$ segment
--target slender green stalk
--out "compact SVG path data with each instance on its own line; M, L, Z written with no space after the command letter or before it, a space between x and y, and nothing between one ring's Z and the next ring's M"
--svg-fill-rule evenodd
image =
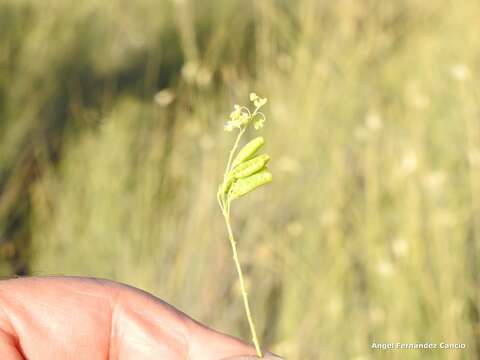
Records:
M239 133L233 146L230 152L229 158L227 164L224 176L228 176L229 173L231 169L230 168L232 163L233 157L237 149L242 136L244 133L246 129L247 128L243 128Z
M234 260L239 279L242 297L249 325L252 338L256 351L258 357L262 358L263 356L258 339L255 326L251 312L248 298L248 294L246 290L243 273L238 256L237 248L230 222L229 214L222 206L222 213L224 217L232 250L233 254L233 260Z
M238 134L229 155L222 183L219 187L217 198L220 207L227 227L228 235L239 280L243 302L257 356L261 358L263 357L251 312L243 274L238 256L237 246L233 233L230 221L230 206L232 201L252 191L256 188L271 181L272 175L267 171L266 164L269 160L269 156L265 154L261 155L255 157L257 151L264 143L263 137L258 137L252 140L237 152L240 141L248 126L253 123L254 128L257 130L263 127L265 120L265 116L258 110L268 101L252 93L249 98L255 106L253 113L245 106L234 105L234 110L230 115L230 120L224 128L228 131L239 130Z

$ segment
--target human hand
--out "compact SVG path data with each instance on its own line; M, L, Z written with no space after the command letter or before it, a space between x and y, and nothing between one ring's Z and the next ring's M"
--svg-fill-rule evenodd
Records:
M42 278L25 278L0 281L0 352L2 360L42 360L46 359L93 360L99 359L138 360L162 359L169 360L239 360L256 359L254 348L237 339L212 330L197 322L168 304L153 296L138 289L110 281L89 278L67 277L46 277ZM281 359L271 354L266 354L264 359Z

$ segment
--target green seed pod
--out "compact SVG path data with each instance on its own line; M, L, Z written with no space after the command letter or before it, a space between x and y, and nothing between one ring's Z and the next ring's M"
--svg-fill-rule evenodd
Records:
M266 154L262 154L250 160L243 162L238 165L230 172L230 176L237 178L242 178L247 177L255 173L264 168L270 159L270 157Z
M232 200L236 199L252 191L258 187L262 185L266 184L272 181L272 175L266 168L250 176L245 178L241 178L234 182L230 190L229 195L229 199Z
M228 193L228 192L230 189L235 180L235 178L234 177L229 175L227 179L221 184L220 189L219 188L220 193L224 194Z
M256 138L255 138L249 142L240 150L235 158L232 163L232 168L236 167L239 164L251 158L264 143L265 142L263 137L258 137Z

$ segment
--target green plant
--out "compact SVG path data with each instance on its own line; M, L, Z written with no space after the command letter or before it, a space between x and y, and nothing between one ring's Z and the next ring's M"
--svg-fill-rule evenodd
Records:
M230 223L230 206L232 201L252 191L260 186L271 182L272 176L266 166L270 158L267 154L257 155L258 150L263 146L264 141L263 137L257 137L249 142L235 155L241 139L248 127L252 124L256 131L263 127L265 120L265 115L259 110L266 104L267 99L261 98L254 93L250 93L250 100L253 104L255 108L253 112L246 106L235 105L234 110L230 115L230 119L225 126L225 130L230 132L236 129L238 130L238 134L230 153L223 179L217 194L217 198L226 223L227 229L240 284L242 296L253 342L258 356L263 357L256 333L254 322L252 317L240 262L238 258L237 246Z

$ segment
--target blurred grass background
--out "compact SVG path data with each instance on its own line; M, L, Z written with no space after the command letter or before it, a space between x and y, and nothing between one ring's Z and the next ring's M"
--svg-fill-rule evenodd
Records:
M477 1L279 0L272 1L116 0L0 0L0 276L71 274L112 278L149 290L208 325L246 339L249 335L224 226L214 197L232 138L222 130L233 103L245 103L251 90L269 98L265 134L274 180L271 186L236 203L233 216L255 316L263 345L291 359L479 359L480 353L480 120L479 115L480 5ZM459 342L468 345L465 351L382 351L370 349L371 342Z

